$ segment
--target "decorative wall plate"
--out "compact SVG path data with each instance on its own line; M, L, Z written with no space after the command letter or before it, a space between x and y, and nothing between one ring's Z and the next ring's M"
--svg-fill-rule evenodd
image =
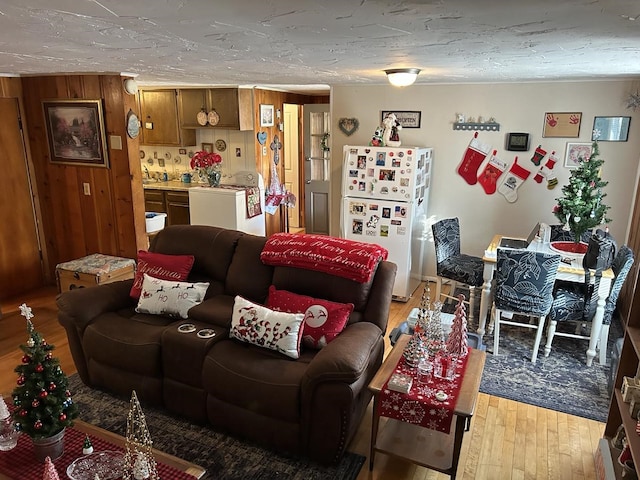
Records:
M340 129L345 135L350 136L358 130L359 126L359 120L356 118L340 118L338 124Z
M208 114L207 118L208 122L211 126L213 126L217 125L220 119L219 115L215 110L211 110Z
M139 154L140 159L144 159L146 154L145 153L142 149L141 151L140 149Z
M127 115L127 133L130 138L134 139L138 136L140 128L140 123L138 118L136 114L130 109Z
M225 151L227 147L226 143L223 139L219 139L215 141L215 146L218 151L223 152Z
M207 117L207 113L205 110L201 110L197 115L197 120L198 124L202 126L206 126L207 124L208 119Z

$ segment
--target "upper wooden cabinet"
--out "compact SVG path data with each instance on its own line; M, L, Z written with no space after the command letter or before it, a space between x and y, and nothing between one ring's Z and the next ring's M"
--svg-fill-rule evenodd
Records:
M179 127L177 100L177 93L175 89L159 89L157 90L140 90L139 95L142 129L141 144L152 145L191 146L196 144L195 130L185 130Z
M178 89L178 101L181 127L185 129L208 128L221 128L239 130L253 130L253 109L252 90L240 88L207 88L203 89ZM208 112L215 110L219 116L219 122L213 126L208 124L204 126L198 123L197 118L198 112L203 111Z

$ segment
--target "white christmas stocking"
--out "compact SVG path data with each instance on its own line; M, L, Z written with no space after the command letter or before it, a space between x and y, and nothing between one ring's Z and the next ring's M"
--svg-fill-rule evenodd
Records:
M498 189L499 192L505 196L506 200L510 203L514 203L517 199L517 190L524 181L530 176L531 172L521 166L517 162L518 157L516 157L504 180Z

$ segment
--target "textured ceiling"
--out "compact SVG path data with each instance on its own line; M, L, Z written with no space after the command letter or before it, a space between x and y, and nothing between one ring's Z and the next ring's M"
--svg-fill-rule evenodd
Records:
M441 0L437 1L307 0L181 0L1 0L0 5L0 73L19 75L86 72L125 72L137 75L139 85L239 85L278 86L303 85L312 90L314 85L385 83L383 69L402 66L422 68L418 83L529 81L567 79L571 80L640 75L640 17L639 0L528 1L524 0Z

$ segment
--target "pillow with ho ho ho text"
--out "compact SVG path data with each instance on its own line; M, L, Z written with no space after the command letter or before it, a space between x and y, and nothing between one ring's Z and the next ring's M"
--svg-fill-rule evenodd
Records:
M145 273L140 297L135 311L139 313L155 314L178 318L188 318L188 312L190 308L202 302L210 283L199 283L179 282L154 278Z

